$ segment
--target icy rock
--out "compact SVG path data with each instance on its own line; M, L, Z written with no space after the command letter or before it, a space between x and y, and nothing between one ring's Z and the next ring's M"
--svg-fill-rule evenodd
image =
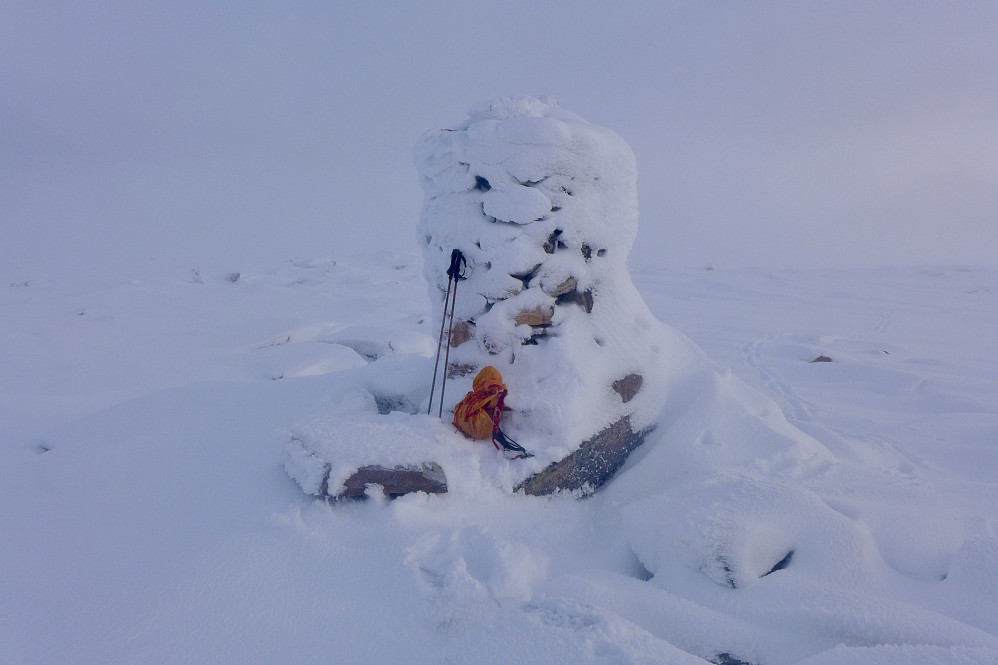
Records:
M461 343L452 349L451 362L466 374L454 394L464 394L473 372L486 365L497 366L510 389L502 428L534 454L538 477L521 485L530 494L598 487L609 479L652 426L667 399L671 338L650 313L627 273L627 258L637 230L636 164L631 148L617 135L559 107L554 100L519 96L493 100L475 107L461 124L425 133L413 153L425 193L418 231L424 253L424 270L438 321L443 316L451 252L458 248L468 261L464 278L458 282L455 309Z

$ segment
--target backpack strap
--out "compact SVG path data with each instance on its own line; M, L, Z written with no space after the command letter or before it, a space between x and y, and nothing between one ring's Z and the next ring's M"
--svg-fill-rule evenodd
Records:
M504 399L507 393L505 388L498 393L498 398L496 407L493 413L493 425L492 442L497 450L504 450L512 452L517 454L511 459L517 459L530 457L534 456L529 453L519 444L506 436L500 429L501 417L504 406Z
M498 392L497 403L492 416L493 424L493 435L500 430L500 426L501 418L504 406L504 399L508 392L505 388Z

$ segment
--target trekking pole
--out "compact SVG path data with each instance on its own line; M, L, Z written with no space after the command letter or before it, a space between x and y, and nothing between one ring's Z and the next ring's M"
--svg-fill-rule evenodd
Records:
M427 414L430 415L433 397L435 392L435 381L436 381L444 329L447 317L447 307L450 299L452 279L448 270L448 282L444 305L440 331L438 338L438 345L436 355Z
M466 267L466 261L464 255L457 249L453 249L451 257L451 261L448 271L449 282L453 279L453 290L451 303L450 320L448 328L447 345L445 356L444 375L443 375L438 417L442 418L442 414L449 361L449 353L451 346L451 342L454 312L456 305L458 281L464 276L464 272L463 267ZM444 313L446 319L446 301Z

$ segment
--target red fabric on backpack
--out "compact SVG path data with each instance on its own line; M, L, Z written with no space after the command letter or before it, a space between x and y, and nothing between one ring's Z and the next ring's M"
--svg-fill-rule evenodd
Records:
M453 424L467 436L476 440L491 439L501 413L504 399L508 391L498 370L490 365L478 372L473 382L473 388L455 407Z

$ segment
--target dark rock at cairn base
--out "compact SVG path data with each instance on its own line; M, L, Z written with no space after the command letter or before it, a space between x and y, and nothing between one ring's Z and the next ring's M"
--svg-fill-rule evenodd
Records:
M395 497L415 492L436 493L446 493L448 488L443 470L435 463L431 462L418 465L397 466L392 468L376 465L361 467L344 482L344 490L336 495L328 495L327 482L324 482L321 494L334 498L351 497L357 498L365 496L367 485L381 485L386 496Z
M539 496L561 491L581 491L585 494L591 494L607 482L624 463L628 455L643 442L648 430L636 432L631 428L630 418L626 416L583 443L577 450L561 460L550 465L542 471L521 483L515 490L530 495Z

